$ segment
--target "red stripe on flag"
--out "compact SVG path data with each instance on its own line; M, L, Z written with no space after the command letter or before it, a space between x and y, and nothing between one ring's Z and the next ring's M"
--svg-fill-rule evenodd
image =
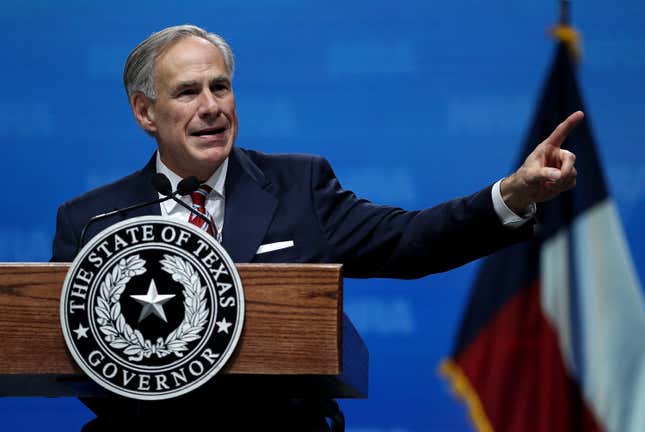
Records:
M539 296L539 283L535 282L527 289L522 289L502 307L491 321L453 362L458 366L474 394L463 396L469 400L469 407L482 406L486 422L497 432L561 432L578 431L599 432L603 430L582 398L580 389L575 381L569 377L565 368L556 333L542 312ZM473 398L479 399L473 404Z

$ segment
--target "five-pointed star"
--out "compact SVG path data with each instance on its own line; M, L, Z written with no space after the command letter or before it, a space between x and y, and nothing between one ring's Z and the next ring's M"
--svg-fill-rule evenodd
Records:
M232 324L233 323L228 323L225 318L221 318L223 319L220 321L216 321L217 327L218 325L218 329L217 333L224 332L227 334L228 334L228 329Z
M139 319L140 322L152 313L167 322L167 320L162 305L175 296L176 295L159 295L155 283L154 278L151 282L146 295L129 295L131 297L143 306Z
M73 332L75 332L77 336L77 340L79 340L81 338L87 338L87 332L89 329L90 328L83 327L83 325L79 323L79 325L77 329L73 330Z

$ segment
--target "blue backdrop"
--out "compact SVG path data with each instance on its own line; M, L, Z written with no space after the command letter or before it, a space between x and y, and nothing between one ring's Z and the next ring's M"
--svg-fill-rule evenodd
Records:
M329 157L344 186L376 202L419 208L482 188L512 171L553 52L553 43L546 35L546 28L557 21L557 1L543 2L399 0L344 1L266 0L201 2L127 1L96 2L77 0L44 1L4 0L0 3L0 51L2 55L0 105L1 180L4 188L0 218L0 261L48 261L57 207L62 201L142 167L154 149L154 142L135 126L121 83L122 66L129 51L148 34L171 24L193 23L224 35L234 48L238 67L234 82L240 121L239 145L271 152L310 152ZM454 400L437 372L438 363L448 354L477 263L457 270L414 281L367 280L346 282L345 307L370 349L370 399L343 403L350 431L469 431L464 408ZM622 0L619 7L605 1L589 0L573 4L573 21L583 36L583 57L579 78L609 183L620 213L641 279L645 273L644 229L637 214L645 209L645 85L645 3L639 0ZM17 431L78 429L92 414L74 399L0 399L0 430Z

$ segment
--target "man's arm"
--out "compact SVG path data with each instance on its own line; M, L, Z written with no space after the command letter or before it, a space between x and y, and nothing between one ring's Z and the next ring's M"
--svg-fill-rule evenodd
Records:
M408 212L395 208L380 206L358 199L350 192L342 189L328 163L322 160L313 171L314 201L320 223L338 262L344 262L347 275L358 277L380 276L385 277L412 278L453 268L513 243L529 238L532 234L532 223L513 229L504 226L493 204L490 187L468 197L453 200L422 211ZM574 127L585 117L579 110L567 118L548 138L538 145L518 170L500 183L500 193L508 208L518 215L525 215L532 203L545 201L575 186L576 171L574 167L575 157L571 152L561 149L561 145Z
M408 211L398 208L378 205L358 198L351 192L342 188L328 162L324 159L314 158L312 168L312 185L314 209L329 252L329 262L343 262L345 275L349 277L373 277L414 278L448 270L530 237L533 231L531 222L517 229L509 229L502 224L493 206L490 186L470 196L456 199L419 211Z
M52 262L69 262L73 260L76 254L77 244L77 239L69 217L66 204L62 204L58 209L56 227L56 231L52 247L52 256L50 260Z

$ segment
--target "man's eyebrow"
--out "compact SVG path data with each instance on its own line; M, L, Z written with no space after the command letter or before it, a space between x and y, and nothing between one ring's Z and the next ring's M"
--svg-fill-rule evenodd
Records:
M198 85L198 81L194 80L188 80L186 81L181 81L177 83L174 87L173 93L179 92L185 89L194 87ZM210 84L223 84L230 85L231 81L226 75L222 75L216 77L211 80Z
M196 80L192 80L188 81L182 81L178 83L174 86L174 92L175 92L188 88L196 86L198 84Z
M211 84L222 84L222 83L226 84L230 84L231 81L230 80L227 76L222 75L222 76L215 77L212 81L211 79Z

